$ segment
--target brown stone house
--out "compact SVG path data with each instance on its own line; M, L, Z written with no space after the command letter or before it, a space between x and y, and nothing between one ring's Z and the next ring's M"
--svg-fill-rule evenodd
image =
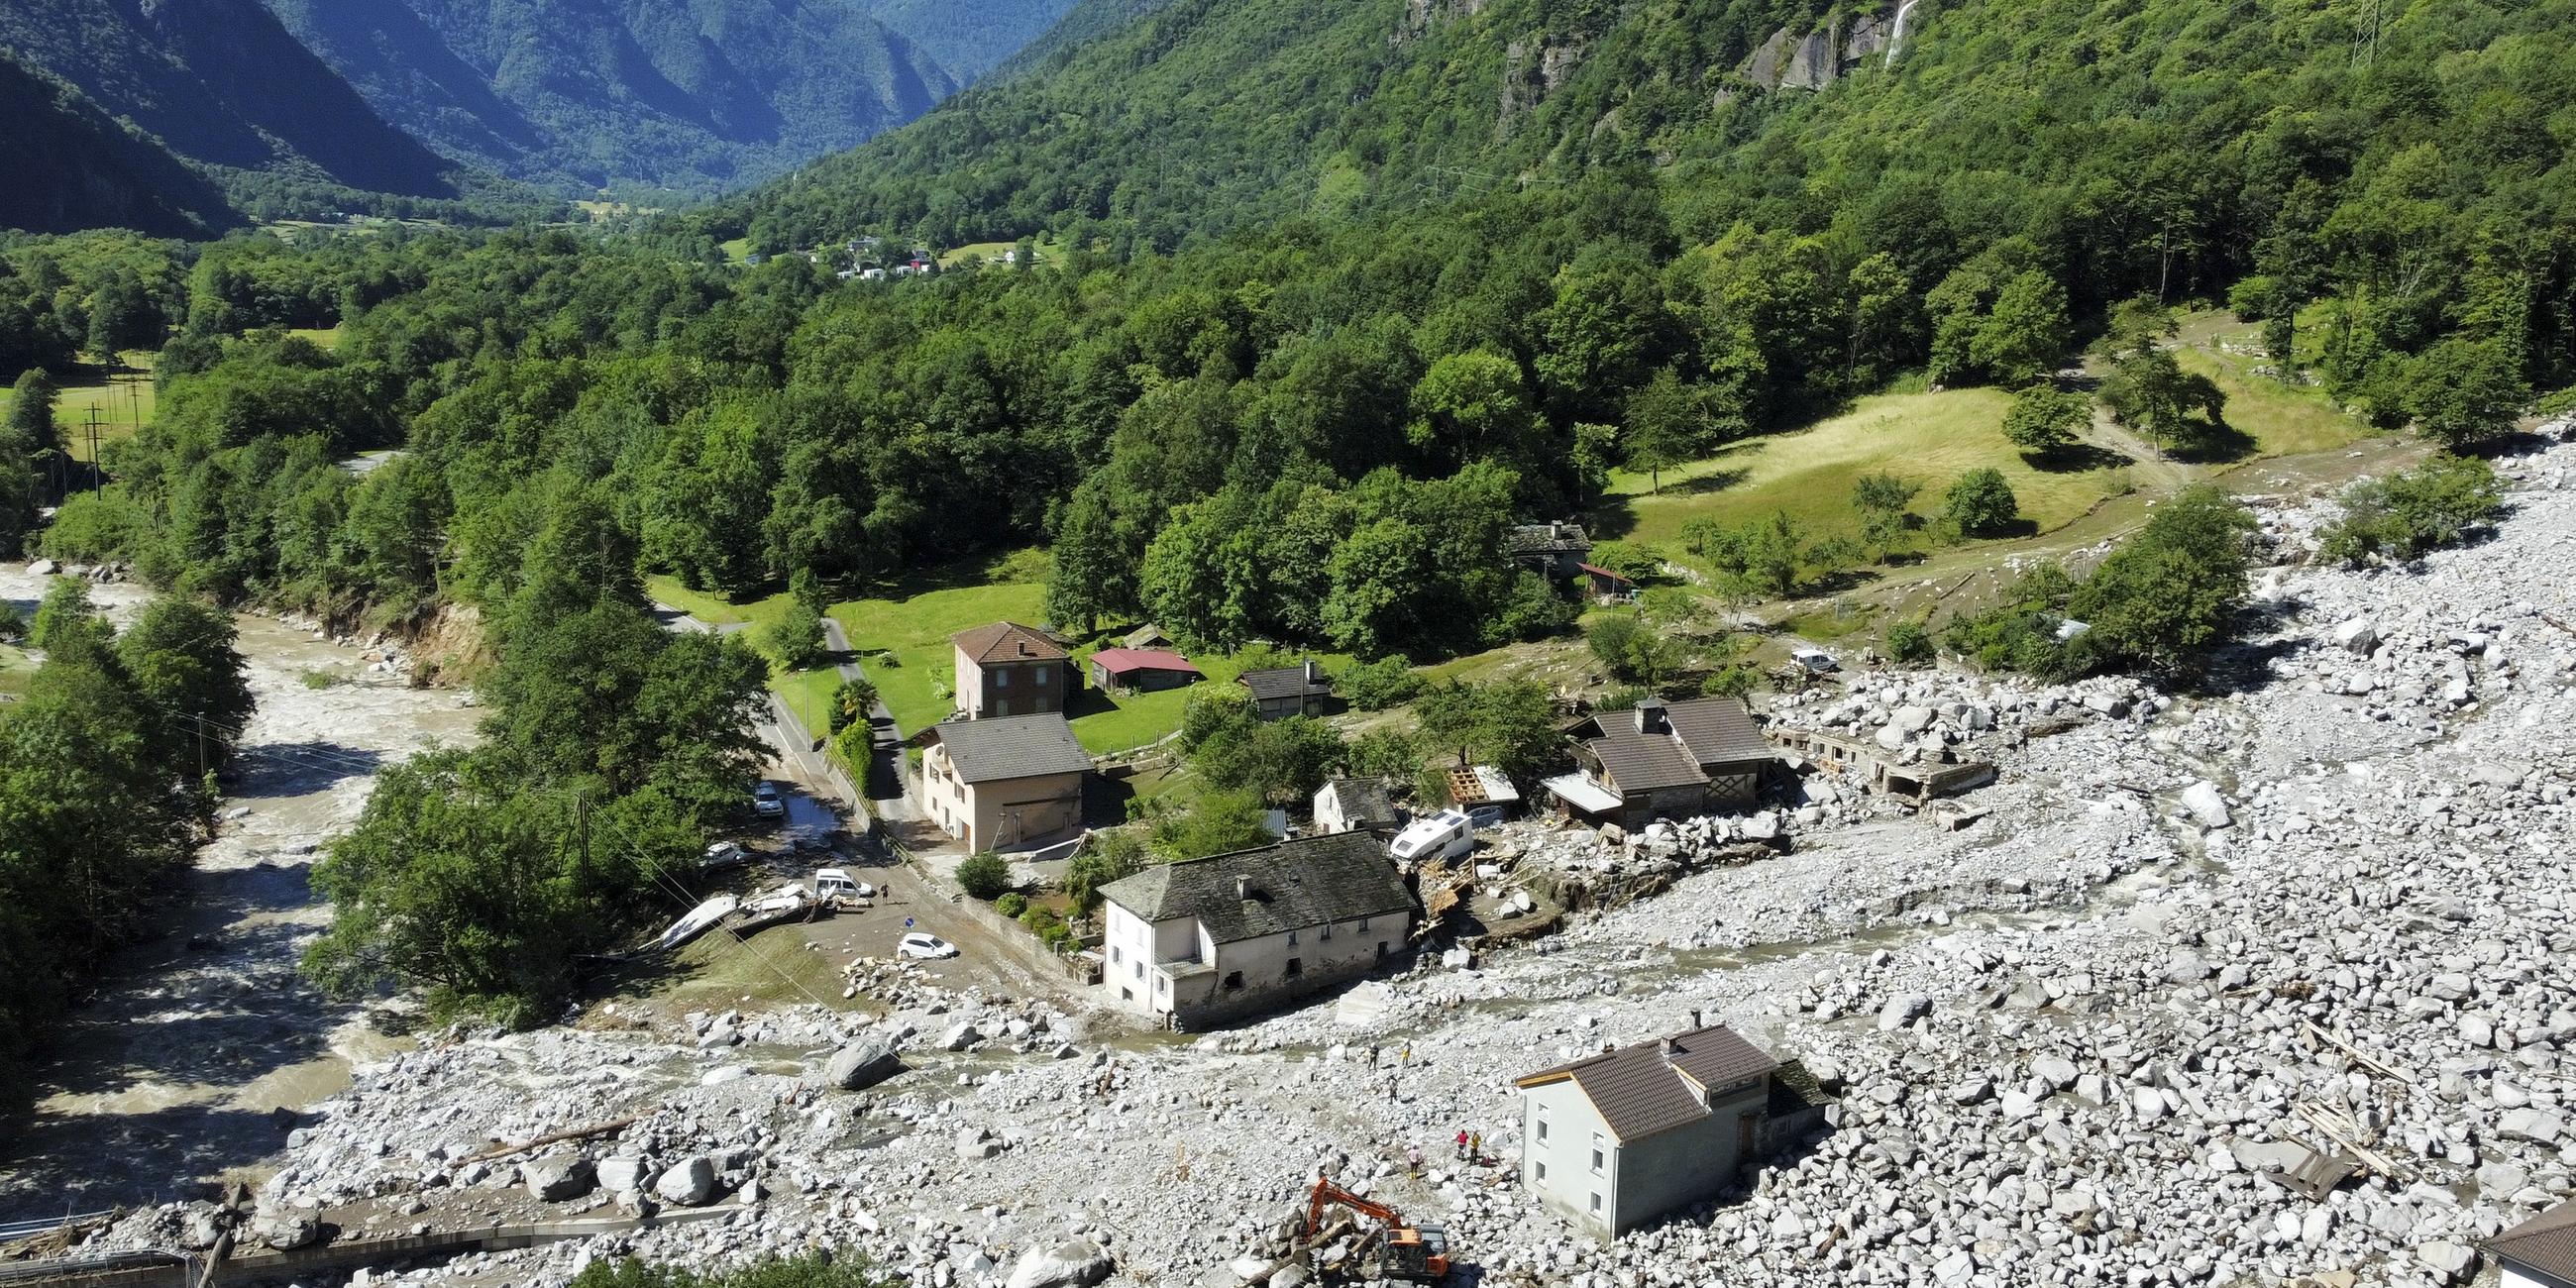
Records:
M972 719L1019 716L1066 710L1068 689L1076 680L1066 650L1040 630L1016 623L998 622L956 634L952 639L955 650L954 677L956 708Z
M1687 817L1719 810L1751 808L1777 756L1738 699L1714 697L1669 704L1658 698L1646 698L1630 711L1599 713L1570 728L1578 772L1547 780L1545 785L1569 814L1634 829L1657 817Z
M926 729L914 739L923 749L920 786L924 809L942 830L975 851L1035 847L1072 835L1082 827L1082 794L1092 763L1061 713L946 721Z

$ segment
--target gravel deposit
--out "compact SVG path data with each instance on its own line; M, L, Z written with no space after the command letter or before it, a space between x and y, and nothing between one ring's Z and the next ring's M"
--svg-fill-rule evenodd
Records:
M858 976L872 1010L650 1017L602 1007L577 1026L514 1036L463 1035L370 1067L296 1134L260 1201L286 1239L316 1210L354 1231L731 1204L724 1217L376 1275L379 1282L559 1284L591 1259L631 1252L707 1265L816 1245L855 1248L929 1288L1115 1281L1234 1288L1281 1255L1280 1225L1318 1169L1448 1229L1456 1257L1497 1285L2045 1285L2454 1283L2476 1269L2475 1244L2576 1190L2576 971L2569 793L2576 792L2576 594L2576 446L2505 462L2515 509L2491 540L2401 569L2354 573L2304 564L2329 507L2310 497L2258 505L2278 565L2262 572L2255 630L2202 696L2112 679L2054 688L1930 671L1865 675L1776 701L1773 718L1918 754L1951 747L2000 767L1962 828L1842 789L1777 803L1758 824L1669 828L1614 846L1574 832L1516 834L1520 874L1656 870L1654 891L1574 915L1563 934L1384 979L1255 1025L1203 1037L1131 1034L1074 1004L945 993L893 965ZM1572 1231L1517 1186L1515 1074L1682 1027L1695 1009L1804 1064L1834 1095L1826 1132L1748 1175L1738 1192L1603 1246ZM2374 1162L2319 1202L2282 1177L2336 1134ZM634 1113L624 1132L489 1161L488 1148ZM202 1211L145 1212L107 1240L178 1242ZM1459 1129L1482 1132L1495 1164L1458 1167L1444 1144ZM1796 846L1749 862L1744 840Z

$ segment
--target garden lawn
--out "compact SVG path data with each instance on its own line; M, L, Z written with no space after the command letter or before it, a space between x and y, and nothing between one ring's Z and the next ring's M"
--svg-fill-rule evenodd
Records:
M883 702L906 735L919 730L954 710L952 635L972 627L1006 619L1035 626L1043 623L1043 577L1030 575L1015 559L994 570L998 579L970 585L941 584L910 593L898 586L890 594L832 605L830 610L859 654L863 673L878 687Z
M2224 415L2227 423L2255 440L2254 457L2284 456L2339 449L2378 432L2341 411L2322 388L2298 387L2251 372L2258 361L2250 356L2200 348L2182 348L2175 353L2183 369L2210 377L2226 396Z
M841 683L837 670L827 667L790 672L773 672L767 683L768 690L779 697L814 738L828 737L830 707Z
M1623 471L1611 475L1609 503L1625 500L1635 524L1627 539L1678 548L1684 526L1702 518L1739 526L1785 510L1811 538L1836 532L1859 533L1850 500L1854 483L1861 475L1885 470L1923 486L1911 508L1919 515L1936 517L1948 486L1971 468L2000 469L2016 495L2022 516L2043 532L2070 522L2124 485L2116 466L2045 472L2030 465L2000 431L2011 398L2003 390L1979 389L1863 397L1847 412L1805 429L1753 437L1731 445L1713 457L1663 472L1661 494L1652 494L1646 474Z
M756 630L780 621L792 601L787 593L781 592L759 600L739 603L714 593L693 591L671 576L657 574L644 577L644 587L648 598L714 625L750 624Z

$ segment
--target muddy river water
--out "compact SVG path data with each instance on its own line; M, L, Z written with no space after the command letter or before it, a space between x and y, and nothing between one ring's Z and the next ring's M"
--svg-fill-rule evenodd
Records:
M299 1112L346 1087L351 1063L383 1055L397 1042L376 1033L356 1006L328 1001L302 982L295 967L302 948L329 920L307 878L322 846L356 819L379 768L433 745L470 741L477 714L454 691L417 689L367 668L361 654L264 617L237 619L258 707L231 775L219 835L201 851L161 936L129 948L79 1010L38 1074L34 1104L0 1126L0 1221L197 1196L213 1181L258 1175ZM14 566L0 570L0 596L30 608L44 581ZM103 586L93 596L121 625L144 597L131 587Z

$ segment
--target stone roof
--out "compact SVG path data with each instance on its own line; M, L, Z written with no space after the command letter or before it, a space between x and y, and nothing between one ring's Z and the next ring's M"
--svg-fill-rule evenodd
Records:
M941 742L962 781L972 784L1082 771L1092 768L1091 756L1081 746L1062 713L1051 712L1032 715L937 723L924 731L925 737Z
M1397 818L1396 811L1383 780L1372 778L1338 778L1329 780L1318 795L1330 797L1336 804L1343 818L1357 826L1379 825L1392 826Z
M1328 696L1331 692L1331 680L1318 670L1312 680L1308 679L1307 666L1301 666L1244 671L1237 679L1251 691L1256 700L1265 701L1293 698Z
M1232 943L1366 917L1409 916L1415 904L1383 847L1365 832L1342 832L1184 862L1155 865L1101 888L1102 897L1150 924L1191 917L1218 943Z
M1022 661L1061 660L1068 656L1064 648L1038 629L1016 623L1004 621L970 629L952 637L953 644L979 666Z
M1507 551L1514 556L1563 552L1580 554L1589 552L1590 544L1585 530L1581 525L1569 523L1539 523L1519 525L1512 528L1506 534Z
M1607 776L1623 791L1648 791L1707 782L1709 766L1772 759L1776 755L1738 699L1715 697L1669 704L1650 699L1633 711L1600 713L1576 727L1578 734L1587 727L1597 732L1584 743L1600 761Z
M2576 1281L2576 1200L2568 1200L2486 1241L2485 1247L2499 1258L2560 1281Z
M1573 1079L1622 1145L1635 1142L1705 1118L1712 1112L1703 1099L1707 1091L1771 1073L1780 1067L1778 1061L1723 1025L1703 1027L1668 1038L1615 1050L1520 1077L1515 1084L1523 1089Z

